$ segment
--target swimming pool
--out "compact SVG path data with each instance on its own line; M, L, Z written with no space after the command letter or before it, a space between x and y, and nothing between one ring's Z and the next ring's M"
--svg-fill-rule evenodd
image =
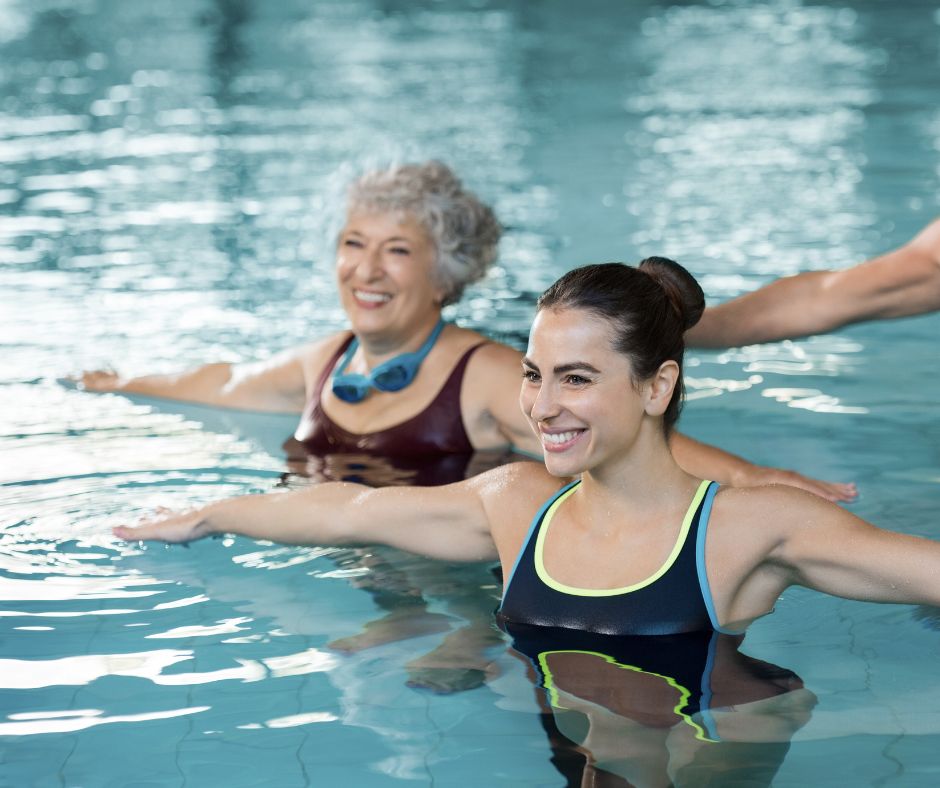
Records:
M86 394L56 384L65 373L110 363L129 373L272 353L342 324L330 277L331 210L344 165L395 155L445 158L495 207L508 228L498 268L455 309L454 318L518 344L525 337L535 295L567 267L586 262L666 253L699 274L710 298L723 299L795 270L847 265L899 244L937 213L940 164L939 16L934 2L623 3L425 2L408 5L362 2L4 2L0 6L0 330L3 354L0 418L0 620L0 784L13 786L200 785L563 785L525 666L503 647L493 647L487 685L447 695L409 687L409 662L441 644L441 630L345 655L327 646L383 615L361 584L403 569L421 579L430 603L422 618L459 628L463 589L474 591L478 613L490 610L496 583L485 567L452 568L395 554L377 554L378 567L330 550L285 548L241 539L196 543L188 550L122 544L109 529L159 505L178 506L275 486L285 468L279 446L292 421ZM939 538L940 464L937 315L794 342L691 356L684 430L753 459L860 484L856 513L886 527ZM936 785L940 687L933 677L940 636L930 611L838 601L795 589L747 634L746 653L797 673L818 701L786 752L774 785Z

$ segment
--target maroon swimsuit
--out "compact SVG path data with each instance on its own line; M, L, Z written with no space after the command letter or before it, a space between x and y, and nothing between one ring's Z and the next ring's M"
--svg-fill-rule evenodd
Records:
M354 340L351 334L339 347L324 368L306 405L294 437L311 454L358 453L379 454L390 458L425 459L455 454L470 455L474 450L463 425L460 406L460 392L466 366L472 353L484 343L480 343L469 348L458 361L443 386L429 406L413 417L384 430L365 434L353 433L336 424L324 411L321 405L322 392L338 360Z

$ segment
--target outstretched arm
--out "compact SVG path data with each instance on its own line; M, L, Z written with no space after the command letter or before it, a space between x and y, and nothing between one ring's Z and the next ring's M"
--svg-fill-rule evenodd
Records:
M781 340L826 332L861 321L912 316L940 309L940 218L931 223L908 243L893 251L845 270L805 272L777 280L757 290L706 310L700 322L686 333L686 342L691 347L718 348Z
M101 392L123 392L183 401L260 411L294 413L303 409L305 391L304 368L300 351L290 351L265 362L242 364L218 363L210 364L175 374L149 375L126 379L112 371L85 371L77 382L86 390Z
M700 442L674 431L670 436L670 448L677 463L690 474L699 478L712 480L735 487L748 487L772 484L783 484L803 489L829 501L850 501L855 499L857 492L854 484L830 482L814 479L793 471L758 465L711 445Z
M710 527L706 551L709 576L715 578L715 600L721 622L746 622L771 610L780 594L790 585L800 585L840 597L867 601L940 605L940 542L880 529L841 508L799 490L778 486L743 490L725 490L716 497L713 510L714 530Z
M790 501L786 515L790 522L785 538L779 545L773 558L790 568L793 582L841 597L871 601L939 605L940 601L940 542L880 529L846 511L812 499L802 499L797 503Z
M392 487L373 489L362 485L337 482L289 492L243 496L220 501L190 512L164 515L135 527L117 527L114 531L118 537L128 540L148 540L183 543L220 533L231 533L296 545L385 544L432 557L449 560L481 560L497 557L482 493L492 481L485 474L472 480L453 485L426 488Z

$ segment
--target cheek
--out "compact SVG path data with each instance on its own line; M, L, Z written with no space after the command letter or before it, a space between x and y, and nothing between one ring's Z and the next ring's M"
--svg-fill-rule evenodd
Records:
M436 255L430 252L423 252L412 261L412 270L426 281L435 285L439 281L436 258Z
M521 386L518 399L519 405L522 411L527 417L530 412L536 397L536 394L534 390L524 382Z
M412 265L398 266L392 274L390 271L390 278L397 283L402 292L412 294L423 302L427 301L433 304L439 304L443 299L443 291L438 285L434 270Z
M344 281L350 277L355 269L354 261L348 255L338 255L335 264L334 270L337 281Z

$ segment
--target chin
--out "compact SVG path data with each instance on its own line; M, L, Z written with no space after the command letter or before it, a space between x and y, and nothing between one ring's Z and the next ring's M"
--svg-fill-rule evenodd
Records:
M357 309L347 313L350 319L351 326L357 333L381 331L387 329L390 323L389 315L381 313L376 310Z
M564 458L547 456L543 456L544 463L547 471L550 475L561 478L569 477L578 475L585 470L583 463L575 461L573 458Z

